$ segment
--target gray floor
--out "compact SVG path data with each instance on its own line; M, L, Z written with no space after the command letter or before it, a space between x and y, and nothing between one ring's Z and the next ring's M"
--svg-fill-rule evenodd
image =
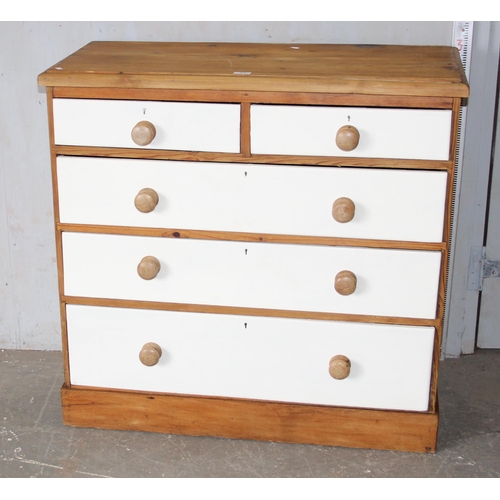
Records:
M216 478L240 477L318 478L331 477L354 478L373 477L398 478L500 478L500 351L479 351L474 355L442 362L440 382L440 400L441 416L437 454L421 454L230 440L224 439L188 437L137 432L109 431L64 427L61 418L59 392L62 382L61 353L55 352L0 350L0 478L69 478L113 477L118 478L181 477Z

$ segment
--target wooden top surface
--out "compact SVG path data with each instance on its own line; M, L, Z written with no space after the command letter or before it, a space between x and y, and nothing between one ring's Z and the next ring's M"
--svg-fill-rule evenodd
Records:
M285 44L125 42L124 42L92 42L39 75L38 84L42 86L175 89L249 91L318 92L416 96L467 97L469 91L457 49L452 47L427 46Z

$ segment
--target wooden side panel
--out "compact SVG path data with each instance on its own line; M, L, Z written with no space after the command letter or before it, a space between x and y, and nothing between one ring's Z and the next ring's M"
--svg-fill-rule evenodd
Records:
M448 176L447 197L445 207L445 221L443 239L446 243L446 247L443 253L439 291L437 316L440 320L440 324L436 331L433 370L431 385L430 404L431 411L435 409L437 404L438 378L438 371L441 354L443 330L443 322L445 311L446 292L448 284L448 278L452 224L452 215L454 199L454 183L456 174L455 169L451 169ZM453 117L450 146L450 157L455 158L457 146L461 99L455 98L453 108Z
M143 393L128 393L95 389L71 388L63 387L61 392L63 409L63 418L66 425L107 429L132 430L199 436L212 436L229 438L349 447L419 452L434 452L436 448L438 421L438 413L422 413L364 410L278 403L259 403L248 400L232 400L213 398L174 396Z
M60 221L59 216L59 197L57 173L57 156L54 150L54 132L53 109L53 87L46 87L49 134L51 164L51 174L54 214L56 252L58 279L58 288L60 297L64 296L63 260L62 259L62 234L58 226ZM65 304L61 301L59 305L60 309L61 327L61 338L63 357L64 380L66 384L70 384L69 363L67 340L66 317L66 309Z

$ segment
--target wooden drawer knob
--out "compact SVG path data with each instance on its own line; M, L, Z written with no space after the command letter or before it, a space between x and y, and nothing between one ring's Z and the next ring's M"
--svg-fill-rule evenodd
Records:
M139 358L142 364L148 366L152 366L156 365L161 357L162 353L161 347L158 344L151 342L144 344L139 354Z
M331 377L337 380L341 380L347 378L350 373L351 364L350 359L343 355L337 355L332 357L329 363L329 373Z
M155 278L158 274L161 268L159 260L153 256L145 256L140 262L137 267L137 271L140 277L145 280L151 280Z
M357 283L357 279L356 275L352 272L348 270L341 270L336 276L334 281L334 285L335 289L339 294L344 295L349 295L353 293L356 289Z
M355 127L348 125L342 127L337 131L336 140L337 147L343 151L351 151L355 149L358 145L360 137L359 131Z
M142 213L148 213L153 211L156 207L159 201L159 197L156 191L150 188L144 188L139 191L134 200L135 207Z
M336 200L333 204L332 209L332 215L335 220L340 223L344 223L349 222L354 218L355 212L355 206L354 202L350 199L345 197L341 197Z
M140 146L144 146L148 145L152 142L156 135L156 129L152 123L148 121L140 121L133 128L131 133L132 139L134 143Z

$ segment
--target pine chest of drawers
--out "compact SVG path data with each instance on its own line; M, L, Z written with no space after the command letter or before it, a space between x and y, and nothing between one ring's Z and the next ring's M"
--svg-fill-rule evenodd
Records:
M62 400L64 421L67 425L412 451L435 451L438 425L437 382L447 269L457 129L461 99L469 94L456 48L445 47L92 42L39 76L39 84L47 87L65 372Z

